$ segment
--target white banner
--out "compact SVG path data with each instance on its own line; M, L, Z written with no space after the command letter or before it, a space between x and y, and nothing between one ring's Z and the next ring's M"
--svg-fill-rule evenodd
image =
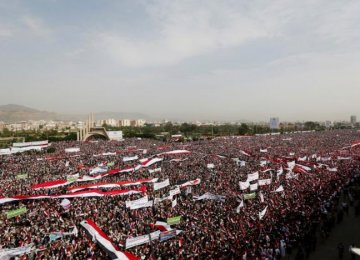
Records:
M9 259L14 257L19 256L30 253L33 249L32 248L33 244L28 244L30 245L26 245L26 246L9 249L0 249L0 259Z
M123 158L123 162L131 161L139 159L138 158L137 154L136 156L130 157L125 157Z
M250 184L248 181L244 182L239 181L240 190L247 190L245 189L249 188Z
M170 179L166 179L166 180L162 182L154 183L154 190L158 190L168 186L170 185L169 180Z
M48 140L43 140L45 141L39 141L29 142L15 143L14 142L12 146L15 147L19 147L36 146L44 146L48 145Z
M136 200L130 201L126 201L126 208L131 208L129 207L134 206L138 204L142 204L148 202L148 196L145 196L141 198Z
M215 167L215 165L211 163L209 164L207 164L207 168L210 169L216 168Z
M225 202L225 200L226 196L212 194L208 192L200 196L194 196L193 199L196 200L205 200L203 199L215 200L223 202Z
M271 179L261 179L263 180L258 180L258 182L259 186L270 185L271 183Z
M258 183L254 183L256 184L251 184L250 187L250 191L256 191L258 188Z
M150 242L150 236L148 235L137 236L139 237L130 238L126 239L126 249L127 249L140 245L145 244Z
M169 191L170 196L174 196L175 195L180 194L180 192L181 192L179 187L177 187L174 189Z
M247 182L250 182L254 180L258 180L259 178L259 172L253 172L255 173L248 174L248 177Z
M130 205L130 209L132 210L141 208L152 207L153 205L153 200L150 200L150 201L142 203L141 203Z
M149 173L152 174L152 173L161 172L161 167L157 168L156 168L152 170L153 169L149 169Z
M66 147L65 152L68 153L80 152L80 148L76 147L72 147L74 148L67 148Z
M138 236L139 237L130 238L126 239L126 249L127 249L150 242L150 240L153 241L159 239L159 238L161 231L159 230L146 235Z

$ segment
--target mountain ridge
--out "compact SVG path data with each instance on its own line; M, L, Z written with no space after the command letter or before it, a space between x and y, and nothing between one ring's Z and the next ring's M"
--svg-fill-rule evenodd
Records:
M11 123L23 121L34 120L43 120L66 121L71 121L86 120L89 115L81 114L62 114L58 113L39 110L25 106L16 104L8 104L4 105L0 105L0 121L7 123ZM141 113L125 112L99 112L93 114L96 120L112 118L117 119L150 119L147 115Z

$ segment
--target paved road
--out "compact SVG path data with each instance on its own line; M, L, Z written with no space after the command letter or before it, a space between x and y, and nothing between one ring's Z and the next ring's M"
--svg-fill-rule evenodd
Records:
M348 249L351 244L360 245L360 216L356 217L355 216L353 207L350 207L348 217L345 213L342 223L335 225L331 232L330 237L323 241L319 240L316 251L311 254L309 260L338 260L338 254L337 245L341 242L345 245L345 250L343 260L351 259ZM355 258L360 260L360 257Z

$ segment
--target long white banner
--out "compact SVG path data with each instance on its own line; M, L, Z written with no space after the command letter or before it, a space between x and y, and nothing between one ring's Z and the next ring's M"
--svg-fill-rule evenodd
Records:
M143 203L139 203L130 205L130 209L132 210L141 208L152 207L153 205L153 200L151 200Z
M148 196L145 196L141 198L136 200L130 201L126 201L126 208L130 208L130 207L138 204L142 204L148 202Z
M170 185L169 180L170 179L166 179L166 180L162 182L154 183L154 190L158 190L168 186Z
M144 235L136 237L126 239L126 249L127 249L140 245L148 243L149 243L151 239L151 241L159 239L160 233L161 233L158 229L158 231L153 232L148 235Z

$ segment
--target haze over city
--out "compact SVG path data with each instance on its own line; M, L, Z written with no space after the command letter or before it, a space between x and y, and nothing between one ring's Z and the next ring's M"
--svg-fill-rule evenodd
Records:
M285 120L345 120L360 110L358 99L360 92L360 53L359 46L360 2L347 0L335 1L272 1L271 5L265 1L102 1L55 1L38 0L34 1L0 1L0 105L12 103L60 113L80 113L108 111L145 113L155 118L162 118L186 120L234 120L239 119L259 121L275 116Z

